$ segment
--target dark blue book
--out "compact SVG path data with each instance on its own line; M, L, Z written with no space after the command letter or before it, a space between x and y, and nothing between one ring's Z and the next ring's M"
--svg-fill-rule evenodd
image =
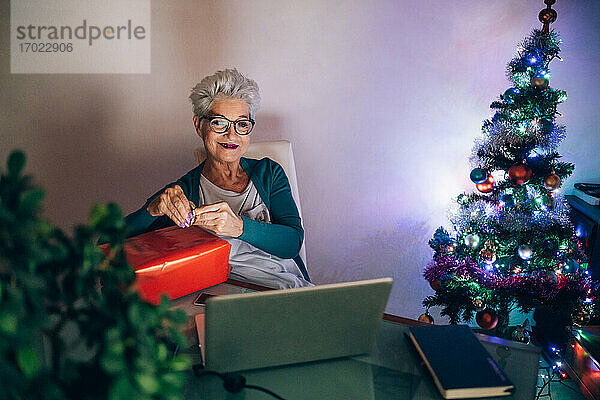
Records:
M465 325L427 325L429 326L410 327L408 336L430 372L436 385L445 399L486 397L510 395L514 390L514 386L480 342L470 328Z

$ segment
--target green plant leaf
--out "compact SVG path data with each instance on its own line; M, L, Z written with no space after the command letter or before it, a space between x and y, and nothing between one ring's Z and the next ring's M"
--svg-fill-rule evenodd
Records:
M143 391L151 395L157 393L160 389L160 385L158 379L151 375L147 374L138 374L135 379L137 383Z
M163 374L161 377L162 381L169 385L173 387L182 387L185 382L185 377L183 374L175 372L170 372Z
M44 197L44 191L39 188L32 188L22 193L21 196L19 208L23 211L27 211L30 215L35 211L39 210Z
M18 324L16 315L13 314L7 311L3 311L5 312L0 313L0 331L8 335L13 335L17 333L17 328Z
M125 370L125 362L122 356L116 354L111 352L105 354L101 359L101 366L107 373L116 375L119 374Z
M106 204L95 204L90 211L89 217L89 221L90 225L94 226L98 226L108 213L108 208Z
M121 377L111 387L109 396L109 400L134 399L139 398L138 394L139 394L131 384L127 377Z
M159 343L157 349L157 357L159 361L164 361L167 359L168 355L168 351L166 345L163 343Z
M26 377L30 378L36 375L41 369L41 362L39 357L37 353L30 347L22 347L17 350L16 356L19 367Z
M97 204L93 206L89 216L89 222L91 226L103 232L116 229L121 231L125 227L122 213L120 207L112 202L108 204Z
M7 168L9 176L14 177L18 177L21 173L24 167L26 161L26 157L24 153L19 150L15 150L9 155L7 163Z
M191 363L189 358L182 355L178 355L172 360L171 365L173 370L178 371L183 371L187 370L191 368Z

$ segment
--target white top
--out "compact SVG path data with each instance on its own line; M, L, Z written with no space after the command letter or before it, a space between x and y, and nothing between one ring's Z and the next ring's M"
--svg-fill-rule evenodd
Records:
M275 288L290 288L308 286L313 286L310 282L306 281L295 262L291 259L284 259L268 253L250 244L239 239L225 236L218 236L231 244L229 263L232 268L230 275L232 278ZM250 179L248 185L241 193L222 189L213 183L201 174L199 188L199 205L205 205L225 201L237 215L244 216L260 222L271 223L270 213Z

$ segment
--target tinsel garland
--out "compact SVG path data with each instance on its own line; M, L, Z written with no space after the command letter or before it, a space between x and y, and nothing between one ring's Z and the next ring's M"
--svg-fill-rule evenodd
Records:
M476 262L467 257L462 260L458 260L455 256L439 255L434 261L430 262L425 269L423 274L426 280L430 282L448 273L453 273L459 276L470 276L470 271L475 269L477 266Z
M507 231L522 231L536 229L544 230L550 227L558 225L565 227L570 227L571 225L568 215L569 208L563 198L558 196L554 201L553 209L544 210L537 213L518 207L513 207L509 210L500 208L487 201L478 201L466 204L452 207L449 211L449 218L451 222L457 230L462 232L470 230L474 225L482 232L495 231L499 227Z
M438 257L427 265L423 274L425 279L430 282L450 274L459 279L453 282L448 283L448 288L442 288L441 291L448 290L456 290L456 285L461 283L475 282L483 289L495 292L508 292L524 302L530 302L533 306L543 304L552 304L559 294L563 300L570 297L574 300L591 287L579 273L556 276L556 281L548 276L521 274L516 274L509 276L503 276L487 272L470 259L459 260L455 257L445 255Z
M545 153L551 152L557 148L566 136L566 128L562 125L553 125L549 132L545 132L540 129L532 129L528 126L525 134L520 130L518 126L508 122L495 122L484 125L482 137L475 139L474 145L470 159L471 166L475 168L480 166L488 170L504 169L516 158L525 158L531 155L536 156L541 156ZM519 154L511 153L510 149L518 149ZM506 158L509 162L498 162L502 157Z

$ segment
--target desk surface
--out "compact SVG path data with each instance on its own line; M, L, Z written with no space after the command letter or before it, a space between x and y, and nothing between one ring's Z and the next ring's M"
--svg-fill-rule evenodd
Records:
M289 400L298 399L355 399L359 400L378 399L442 399L432 380L404 336L410 326L419 322L386 314L378 332L372 353L367 355L240 372L246 379L248 384L262 386ZM537 347L486 336L478 335L485 347L516 386L516 390L513 395L497 399L534 399L538 372L539 351ZM246 389L236 394L226 393L219 378L209 375L198 378L190 374L185 393L187 399L246 399L268 399L272 397L258 391ZM235 281L229 281L202 291L218 295L252 292L263 288ZM172 301L174 307L182 309L190 316L202 313L204 308L193 304L198 292ZM196 344L186 350L194 362L200 362L200 351ZM188 328L190 337L194 336L195 328L192 323Z

